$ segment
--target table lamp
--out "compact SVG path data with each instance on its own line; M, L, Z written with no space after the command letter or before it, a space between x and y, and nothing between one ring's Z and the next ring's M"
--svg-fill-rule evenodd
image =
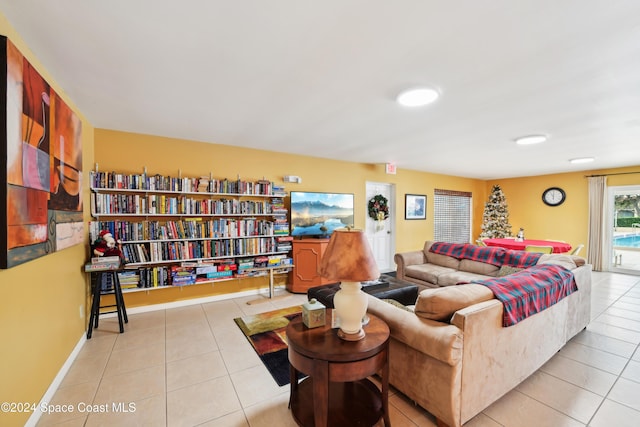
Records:
M361 282L377 279L380 274L367 239L363 231L348 228L334 230L320 264L320 275L327 279L341 282L340 289L334 296L334 307L340 322L339 337L348 341L356 341L364 338L365 333L362 327L362 321L366 313L368 302L367 295L361 291Z

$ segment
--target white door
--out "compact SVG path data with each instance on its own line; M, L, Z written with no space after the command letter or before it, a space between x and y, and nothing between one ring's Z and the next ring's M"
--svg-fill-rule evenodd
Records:
M379 269L381 273L395 271L396 267L393 258L395 251L395 239L393 233L393 226L396 217L395 204L394 185L387 183L366 182L366 188L367 202L365 207L366 223L366 234ZM368 208L369 201L376 195L381 195L388 200L389 210L389 218L382 221L377 221L369 217Z

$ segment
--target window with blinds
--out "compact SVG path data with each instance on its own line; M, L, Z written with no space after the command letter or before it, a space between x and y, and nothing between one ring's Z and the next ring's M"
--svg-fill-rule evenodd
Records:
M471 204L472 193L468 192L454 191L439 189L435 189L434 194L434 240L453 243L469 243L471 240Z

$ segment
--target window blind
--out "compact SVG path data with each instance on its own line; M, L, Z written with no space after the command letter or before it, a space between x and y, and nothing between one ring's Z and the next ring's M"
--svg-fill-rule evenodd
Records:
M468 192L446 190L442 189L434 189L434 240L453 243L469 243L471 240L471 209L472 193Z

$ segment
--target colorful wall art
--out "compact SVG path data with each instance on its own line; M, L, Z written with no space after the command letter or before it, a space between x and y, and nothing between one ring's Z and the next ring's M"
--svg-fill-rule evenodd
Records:
M0 133L0 153L5 160L0 165L0 268L9 268L82 242L84 234L82 215L82 164L81 121L59 96L7 38L0 35Z

